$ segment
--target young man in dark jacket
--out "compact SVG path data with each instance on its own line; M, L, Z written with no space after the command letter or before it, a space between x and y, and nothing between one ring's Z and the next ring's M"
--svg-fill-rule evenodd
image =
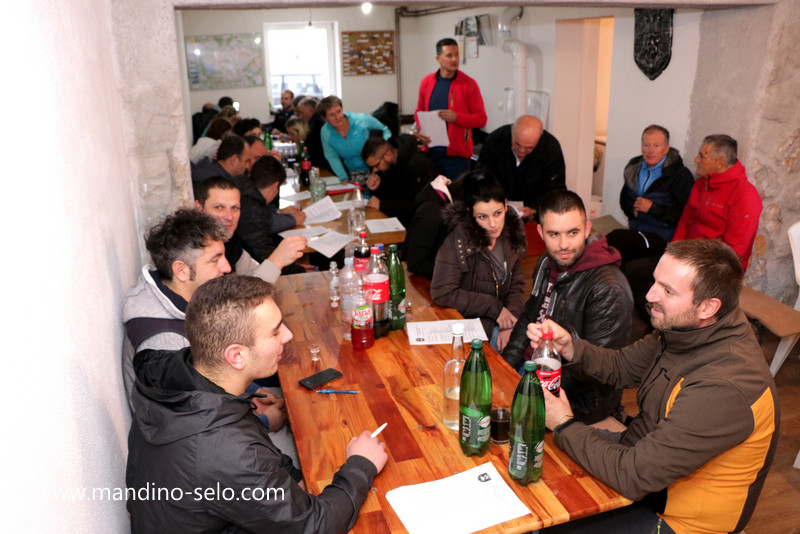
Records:
M132 399L136 410L130 434L126 482L134 497L128 499L132 532L222 532L343 533L353 525L374 479L388 460L384 445L366 431L351 440L346 449L347 460L331 482L318 496L305 492L300 472L292 467L291 461L274 446L252 410L259 399L244 391L255 378L275 373L284 345L292 339L292 334L282 322L282 313L272 298L272 285L254 277L232 275L208 281L195 292L186 312L186 332L191 347L178 351L146 351L136 356L135 367L137 379Z
M524 361L531 358L533 350L526 335L527 325L551 319L564 326L574 337L584 339L601 346L618 349L628 343L632 319L633 302L630 288L627 281L619 269L620 255L615 249L607 245L605 238L598 239L590 235L591 222L587 220L584 206L578 194L565 190L559 190L547 194L541 201L538 229L548 252L540 258L533 275L534 283L531 295L513 331L503 356L514 369L519 369ZM573 366L565 365L562 369L562 386L569 390L572 408L577 418L589 425L610 416L622 417L620 405L622 391L600 383L585 376Z

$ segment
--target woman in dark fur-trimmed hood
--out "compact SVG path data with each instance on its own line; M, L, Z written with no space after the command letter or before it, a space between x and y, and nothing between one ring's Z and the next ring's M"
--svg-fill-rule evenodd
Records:
M446 207L443 211L443 220L451 231L437 254L430 294L435 304L456 309L466 318L480 318L487 336L497 341L491 344L501 351L524 305L524 277L520 260L525 256L527 241L522 223L513 208L508 209L504 190L497 180L483 169L466 173L461 179L462 201Z

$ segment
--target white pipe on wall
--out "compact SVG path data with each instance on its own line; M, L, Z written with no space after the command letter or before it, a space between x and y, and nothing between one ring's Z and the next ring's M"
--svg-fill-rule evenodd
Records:
M500 44L503 50L512 54L513 65L512 69L514 94L514 109L513 115L515 119L527 113L527 49L525 44L518 40L511 38L511 30L510 25L521 18L523 11L523 7L509 7L503 11L499 19L499 30Z

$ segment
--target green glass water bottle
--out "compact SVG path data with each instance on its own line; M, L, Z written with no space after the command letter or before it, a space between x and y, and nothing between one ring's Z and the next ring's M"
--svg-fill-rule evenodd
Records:
M474 455L483 456L488 449L490 440L490 430L492 387L491 375L487 360L483 352L483 341L479 339L473 339L471 343L471 349L463 369L460 385L459 413L459 440L462 450L467 456Z
M524 365L524 373L519 382L512 402L510 426L509 463L509 474L511 478L522 485L538 481L542 472L543 454L545 427L545 409L544 398L541 385L536 373L537 365L534 361L526 361Z

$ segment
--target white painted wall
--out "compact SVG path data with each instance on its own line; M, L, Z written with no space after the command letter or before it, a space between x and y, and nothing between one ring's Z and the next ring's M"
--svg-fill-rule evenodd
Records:
M41 0L17 4L13 23L2 31L0 54L8 74L3 95L14 127L12 139L4 138L2 146L13 147L4 156L7 227L2 279L4 356L2 398L4 427L0 458L0 493L4 532L123 532L129 529L124 502L86 502L54 497L52 492L83 487L124 487L129 415L123 392L120 369L122 291L132 283L137 259L131 171L124 147L125 127L118 89L116 56L113 49L108 1L98 0L56 4Z
M309 20L309 9L288 9L236 10L181 10L184 36L189 36L252 32L262 32L264 22L304 22ZM343 103L346 111L371 112L385 101L396 101L396 75L350 76L341 78ZM310 13L313 21L337 21L339 31L380 30L394 30L394 7L375 6L369 16L363 14L358 6L339 8L313 8ZM188 92L186 80L182 80L193 113L199 111L206 102L216 103L221 96L228 95L240 102L242 117L255 117L266 122L268 118L268 87ZM184 45L181 41L180 53L185 54ZM341 46L341 35L336 35L336 40Z

